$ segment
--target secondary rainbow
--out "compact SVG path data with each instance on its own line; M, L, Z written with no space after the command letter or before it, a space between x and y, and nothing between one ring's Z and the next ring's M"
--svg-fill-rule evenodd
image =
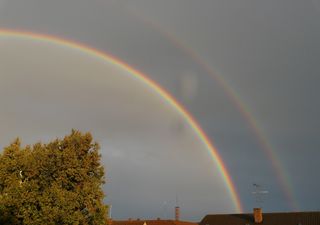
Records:
M193 60L197 63L210 75L217 81L233 104L238 110L244 118L247 123L255 136L262 150L267 157L268 161L270 162L275 175L276 180L280 186L289 205L292 210L298 211L299 209L298 203L294 196L293 191L293 186L290 181L289 176L286 171L276 152L274 147L268 138L266 133L259 122L251 112L249 105L244 103L245 102L238 92L220 75L214 72L210 65L207 63L197 54L193 50L186 48L185 51L191 56Z
M212 76L217 83L221 86L225 93L231 101L241 114L249 126L256 138L258 143L270 162L274 171L275 176L276 180L280 186L290 207L295 211L299 210L298 203L294 196L293 191L293 186L290 181L289 176L286 171L282 164L277 155L274 147L270 141L268 140L266 132L264 132L262 127L258 120L254 116L251 112L250 107L245 102L238 92L219 74L217 74L207 62L196 53L196 51L187 45L175 35L167 31L159 24L149 19L138 13L134 9L127 8L128 12L137 18L142 22L152 28L156 31L162 35L187 55L191 57L193 61L197 63L208 75Z
M289 176L283 166L276 152L274 147L268 138L266 132L264 132L262 127L258 120L253 115L248 104L245 104L245 101L241 97L239 93L220 75L213 71L210 65L201 58L197 53L180 42L174 39L174 42L179 48L184 50L201 68L214 78L214 79L222 88L225 92L228 97L241 114L249 126L256 138L256 139L264 153L267 157L269 162L271 162L272 168L274 172L276 180L280 186L289 205L292 210L298 211L299 209L298 203L294 196L293 191L293 186L290 181ZM174 38L170 36L173 41Z
M6 29L0 29L0 37L17 38L29 39L33 40L40 41L67 47L74 49L79 50L88 54L96 57L100 59L105 60L125 70L135 76L139 80L153 90L178 112L188 123L206 147L212 159L216 165L222 177L227 188L234 205L237 212L242 212L243 210L241 202L235 186L227 169L222 159L217 150L206 134L202 129L198 123L193 117L171 94L158 84L147 76L141 72L133 68L124 62L114 57L99 50L74 41L67 40L62 38L48 35L25 31L12 30Z

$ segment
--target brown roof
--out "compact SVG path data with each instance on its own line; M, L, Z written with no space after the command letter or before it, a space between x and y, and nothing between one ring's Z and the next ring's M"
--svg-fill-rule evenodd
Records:
M145 222L148 225L199 225L196 223L188 222L184 221L166 220L159 220L161 219L155 220L144 220L140 219L142 220L135 220L117 221L112 221L112 225L144 225Z
M320 212L294 212L290 213L263 213L263 221L260 225L320 225ZM200 225L255 225L254 221L253 214L228 214L224 215L206 215L200 223Z

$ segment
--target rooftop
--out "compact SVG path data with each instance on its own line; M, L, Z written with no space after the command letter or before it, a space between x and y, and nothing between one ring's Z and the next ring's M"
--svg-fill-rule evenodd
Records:
M320 212L286 212L284 213L263 213L263 221L261 225L320 225ZM258 224L254 222L254 218L253 214L223 214L219 215L208 215L204 217L200 223L200 225L251 225Z

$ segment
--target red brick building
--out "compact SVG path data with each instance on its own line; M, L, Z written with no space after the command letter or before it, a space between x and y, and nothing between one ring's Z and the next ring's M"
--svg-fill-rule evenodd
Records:
M163 220L159 219L155 220L143 220L137 219L139 220L134 220L128 219L130 220L118 221L112 221L111 225L199 225L196 223L189 222L174 220Z

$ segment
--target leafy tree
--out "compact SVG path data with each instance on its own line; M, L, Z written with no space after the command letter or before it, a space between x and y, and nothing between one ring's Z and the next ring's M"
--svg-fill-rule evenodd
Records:
M32 146L21 147L20 140L16 139L12 144L5 148L0 156L0 224L106 224L107 207L103 203L104 194L101 187L104 182L104 169L100 162L99 145L94 142L90 133L83 134L78 131L72 130L71 134L61 139L57 139L47 144L37 143Z

